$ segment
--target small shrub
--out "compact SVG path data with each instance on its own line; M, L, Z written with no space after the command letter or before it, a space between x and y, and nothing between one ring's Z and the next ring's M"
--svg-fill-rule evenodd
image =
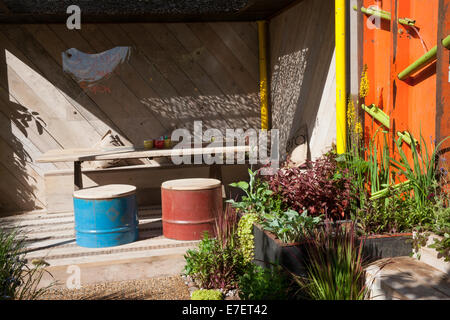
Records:
M357 210L354 217L355 221L364 234L380 234L389 233L410 232L415 225L428 222L432 219L432 209L428 213L422 212L418 212L414 200L409 195L401 190L391 190L385 198L372 200L368 200L365 206L362 210Z
M234 200L227 200L233 207L244 212L251 212L258 213L265 212L267 208L266 205L269 200L269 198L272 194L272 191L270 191L266 182L264 182L257 178L257 171L254 172L250 169L248 169L249 177L249 182L242 181L235 183L231 183L230 186L238 188L242 190L246 194L242 196L241 201L238 202Z
M245 272L248 265L241 249L237 228L237 214L232 210L230 206L227 206L224 212L216 220L215 228L217 239L210 238L206 231L199 245L198 249L187 250L185 256L186 264L184 270L185 274L190 275L203 289L221 289L225 291L235 289L237 286L239 276Z
M239 244L235 243L236 237L238 218L237 214L232 209L230 204L227 204L223 214L219 214L216 218L214 229L217 238L222 248L229 246L234 247Z
M437 192L433 199L434 204L428 210L434 214L433 221L426 225L415 227L416 234L413 238L413 242L414 252L420 260L419 249L424 246L425 246L431 233L432 232L442 237L441 239L435 238L433 243L427 246L434 249L438 252L438 258L443 257L446 262L450 261L450 216L449 195L443 186L447 185L444 180L439 188L436 188Z
M440 256L444 257L444 260L448 262L450 261L450 206L448 206L449 199L449 195L445 191L441 191L441 193L436 202L435 207L435 220L432 226L431 230L437 234L442 236L442 240L435 239L434 243L429 246L437 250Z
M231 290L236 288L238 284L238 278L246 271L247 265L240 248L229 245L222 247L221 243L216 239L210 238L206 232L197 249L188 249L185 255L186 264L184 270L185 274L191 276L203 289L216 289ZM236 238L235 243L238 243Z
M223 295L219 290L209 289L201 289L197 290L192 293L191 300L223 300Z
M445 233L442 239L435 239L434 243L428 246L431 248L434 248L440 254L437 256L445 258L444 259L444 261L449 262L450 260L450 235L449 233Z
M253 259L254 255L254 244L253 227L253 223L258 220L258 216L253 213L248 213L241 217L238 224L238 235L240 244L240 248L244 257L244 261L247 263L251 263Z
M362 254L362 244L358 245L356 242L354 228L340 226L332 227L327 224L322 230L315 231L315 235L307 246L307 258L306 262L307 274L304 278L298 277L295 278L302 288L304 294L310 298L316 300L362 300L367 297L368 291L365 282L365 271L363 267Z
M350 208L351 186L351 180L346 171L340 171L337 167L336 157L332 152L313 162L308 162L309 169L303 170L297 167L291 168L280 169L273 175L268 177L269 186L275 195L279 195L287 208L300 212L306 209L310 215L315 216L323 215L327 218L332 219L341 219L347 216Z
M19 236L17 231L8 232L0 228L0 300L27 300L36 299L46 292L45 291L53 285L53 283L46 287L39 289L37 287L44 273L44 263L39 263L32 267L28 266L27 261L24 256L23 251L25 247L25 239Z
M238 188L244 191L245 195L242 196L240 201L230 200L226 201L232 205L232 207L241 212L248 213L254 213L261 215L265 213L276 212L283 210L283 202L280 196L275 194L270 190L268 182L263 180L258 177L258 171L253 172L253 171L249 169L249 182L243 181L235 183L231 183L230 186Z
M288 287L289 283L281 267L277 265L272 268L267 268L265 269L259 266L253 265L247 273L240 277L239 284L239 297L244 300L282 300L288 298Z
M414 192L414 199L418 208L427 208L430 204L430 199L435 195L438 182L439 171L437 165L438 152L440 147L450 136L444 139L433 148L431 154L428 152L428 148L424 138L421 134L420 139L420 143L417 147L413 142L411 145L413 165L411 165L402 147L402 141L400 138L395 140L398 153L400 157L400 161L391 158L391 161L399 167L399 173L405 176L409 180ZM414 142L414 138L411 133L411 138Z
M274 233L279 239L285 243L291 243L298 242L308 237L312 230L322 221L321 217L314 217L307 215L307 210L304 210L302 214L300 214L293 210L289 210L280 214L269 214L263 215L264 219L261 223L264 229Z

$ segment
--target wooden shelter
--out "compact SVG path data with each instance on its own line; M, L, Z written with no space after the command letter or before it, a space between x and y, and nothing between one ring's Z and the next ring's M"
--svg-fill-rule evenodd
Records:
M258 21L266 21L266 53L269 78L267 82L271 127L280 129L282 157L300 141L309 143L309 157L318 156L335 137L334 102L333 32L334 28L333 7L328 0L280 1L256 0L216 1L212 0L194 1L40 1L0 0L0 155L0 213L7 214L40 209L55 212L71 210L70 196L73 184L71 163L36 163L35 159L50 149L91 148L109 130L127 145L143 145L143 140L169 134L176 128L192 129L194 120L202 120L204 128L256 128L261 128L260 77L261 31L258 37ZM156 171L145 170L148 163L140 167L85 170L83 176L86 186L113 182L135 184L144 196L143 205L159 200L159 188L162 181L179 177L201 177L207 175L207 168L161 168ZM66 62L85 54L93 55L124 47L128 48L123 63L94 83L71 70ZM66 7L75 3L81 7L81 30L68 30ZM224 184L246 177L246 169L240 167L225 169ZM101 66L101 60L91 62Z

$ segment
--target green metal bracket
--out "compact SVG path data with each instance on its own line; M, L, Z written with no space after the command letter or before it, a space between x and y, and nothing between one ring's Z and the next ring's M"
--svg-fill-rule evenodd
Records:
M434 46L434 47L414 62L401 72L397 75L400 80L403 80L429 63L435 59L437 54L437 46ZM446 48L450 48L450 35L449 35L442 41L442 45Z
M370 200L374 200L382 198L388 195L389 191L389 189L393 190L397 190L403 187L408 187L408 189L411 189L412 187L410 184L410 180L407 180L407 181L394 185L371 194Z
M389 116L384 113L383 111L373 104L369 106L366 106L363 104L360 106L368 113L382 124L387 128L390 129L390 120Z
M397 134L401 139L401 140L405 142L409 145L411 146L412 138L409 132L405 131L401 132L397 132ZM414 140L414 144L417 145L418 143L417 139L413 138Z
M361 11L365 14L379 17L386 20L391 20L391 13L386 11L376 9L361 7ZM398 21L401 24L409 26L414 26L415 24L415 20L408 18L399 18ZM355 4L352 8L356 11L358 11L357 7Z

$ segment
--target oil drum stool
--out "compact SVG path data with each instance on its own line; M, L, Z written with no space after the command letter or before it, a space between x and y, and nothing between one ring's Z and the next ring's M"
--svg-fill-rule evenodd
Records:
M222 212L222 185L221 181L216 179L195 178L193 179L184 179L172 180L164 182L161 187L163 235L167 238L178 240L201 240L204 231L208 231L210 236L214 236L214 225L217 215Z
M138 240L138 217L136 197L136 187L131 185L117 184L106 185L78 190L73 193L76 241L79 246L91 248L99 248L116 246L132 242Z

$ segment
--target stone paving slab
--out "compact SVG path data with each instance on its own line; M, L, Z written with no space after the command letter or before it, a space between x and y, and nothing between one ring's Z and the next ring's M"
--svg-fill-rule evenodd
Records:
M394 300L450 300L450 279L449 274L443 272L413 258L407 257L396 257L377 260L368 270L369 275L375 278L372 294L373 299L377 300L381 299Z

